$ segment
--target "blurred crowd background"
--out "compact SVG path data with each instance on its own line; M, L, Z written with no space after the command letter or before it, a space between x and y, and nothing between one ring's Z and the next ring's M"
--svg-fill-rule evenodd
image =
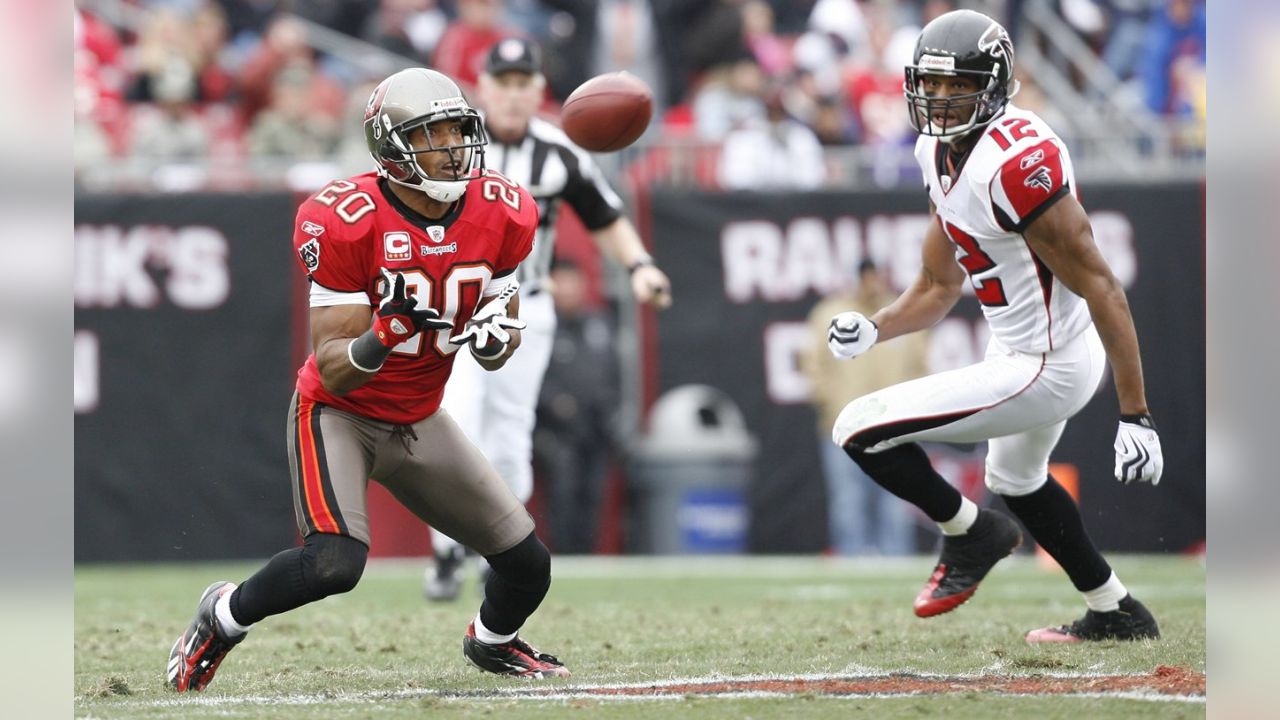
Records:
M901 89L921 26L956 6L980 10L1002 22L1013 36L1021 90L1013 102L1040 114L1068 142L1101 246L1126 282L1143 338L1152 395L1174 422L1184 487L1144 500L1143 519L1114 524L1105 513L1127 501L1109 494L1109 450L1113 419L1108 399L1074 423L1058 453L1088 485L1087 517L1102 546L1147 551L1203 546L1203 444L1195 442L1204 399L1174 389L1203 383L1203 362L1184 342L1201 332L1203 276L1186 258L1205 256L1201 202L1205 175L1205 5L1197 0L371 0L78 0L75 16L76 307L77 537L94 537L100 521L116 535L111 547L77 547L79 559L188 557L200 533L222 538L222 526L193 527L185 518L187 495L163 480L186 455L160 453L130 428L142 421L165 427L167 448L210 444L226 457L202 467L211 503L234 505L245 536L231 554L250 557L281 542L264 530L285 507L239 508L241 495L284 473L279 451L252 444L277 440L277 401L305 352L304 315L290 314L296 288L279 287L293 206L327 182L373 169L359 125L369 94L380 80L406 66L432 66L456 78L470 95L492 44L516 34L540 43L548 82L542 113L553 122L568 94L593 75L626 69L654 89L655 116L644 138L621 152L594 156L673 283L675 309L657 317L635 307L624 269L601 262L590 235L570 211L558 215L552 294L560 321L537 412L534 512L556 552L666 551L678 544L700 551L910 553L935 541L933 530L862 478L829 441L830 422L847 399L890 383L974 361L986 341L975 305L875 363L830 364L822 330L834 307L879 307L914 278L925 203ZM258 394L241 389L240 403L261 399L264 407L226 409L223 395L195 390L179 401L145 369L175 350L135 358L137 336L179 343L201 373L238 378L237 355L219 352L228 327L275 359L253 365ZM373 497L381 551L419 553L426 536L409 516ZM939 471L974 497L983 494L981 447L935 452ZM123 540L115 530L140 482L157 508ZM205 305L159 302L157 289L131 305L131 292L160 286L209 291ZM727 227L743 218L754 220L751 251L723 248ZM661 487L700 484L684 507L663 505ZM215 430L189 422L185 403L211 403ZM747 283L730 293L730 256ZM296 327L290 348L278 342L279 327ZM698 320L733 314L732 329ZM93 462L95 442L116 462ZM258 337L241 325L254 312Z
M920 26L958 3L935 0L78 0L75 18L75 153L78 181L83 189L233 189L278 186L306 189L370 167L358 126L362 106L375 82L403 66L434 66L468 86L475 82L488 47L512 33L533 38L545 48L548 85L545 112L551 118L571 91L594 74L624 69L644 79L655 91L655 120L644 142L606 163L606 169L643 182L693 183L712 188L896 185L917 180L909 149L915 139L902 108L901 83ZM965 3L1004 22L1014 37L1022 89L1015 102L1041 114L1069 141L1083 174L1143 176L1150 173L1200 172L1205 122L1205 7L1200 0L995 0ZM750 162L732 162L734 145L754 147ZM770 163L764 152L789 161Z

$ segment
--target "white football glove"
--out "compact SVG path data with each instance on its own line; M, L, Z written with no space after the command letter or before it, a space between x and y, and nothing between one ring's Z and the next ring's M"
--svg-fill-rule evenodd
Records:
M507 329L523 329L527 326L524 321L508 317L506 313L508 300L515 294L516 285L512 284L508 289L480 308L466 324L463 331L449 338L450 342L457 344L469 343L472 354L486 361L500 356L506 349L512 338Z
M827 343L832 355L838 359L851 359L869 350L878 338L878 326L859 312L848 311L835 315L830 322L827 335Z
M1124 415L1120 421L1114 446L1116 454L1116 460L1114 472L1116 479L1127 484L1136 481L1158 485L1163 469L1163 458L1160 440L1153 421L1149 415Z

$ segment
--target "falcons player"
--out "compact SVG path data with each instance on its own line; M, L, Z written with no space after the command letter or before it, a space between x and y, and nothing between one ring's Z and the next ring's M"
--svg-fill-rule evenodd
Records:
M940 561L915 602L915 614L925 618L948 612L969 599L991 567L1021 544L1021 533L1015 520L997 510L979 509L936 473L918 442L989 442L985 482L1065 571L1089 607L1083 617L1067 625L1031 631L1025 638L1034 643L1159 637L1156 619L1126 589L1087 535L1075 502L1048 473L1048 459L1068 420L1090 400L1109 360L1119 401L1115 472L1118 481L1159 483L1163 464L1159 439L1147 405L1137 338L1124 292L1093 242L1089 221L1077 198L1071 162L1064 144L1038 116L1008 103L1017 90L1012 43L1003 27L981 13L961 9L936 18L921 31L903 89L911 122L920 135L914 152L922 169L934 217L924 239L922 270L914 283L896 301L867 317L855 312L839 313L829 324L828 345L837 358L854 358L882 341L937 324L957 302L967 275L993 333L983 362L896 385L849 402L833 426L833 440L884 489L917 506L939 525L944 536Z
M203 592L194 621L172 647L167 680L179 692L206 688L224 657L255 622L355 587L365 566L369 540L365 491L369 478L381 483L414 514L483 553L493 569L480 610L463 639L464 656L483 671L529 677L570 674L554 656L539 652L516 635L550 587L550 558L522 504L439 404L456 355L464 346L489 371L501 367L521 343L514 270L530 251L539 213L527 191L484 167L485 134L479 117L450 78L429 69L408 69L392 75L376 88L365 110L364 131L377 171L331 183L300 206L294 240L298 258L310 280L310 321L313 351L300 371L288 418L288 443L296 517L304 545L281 552L241 585L219 580Z

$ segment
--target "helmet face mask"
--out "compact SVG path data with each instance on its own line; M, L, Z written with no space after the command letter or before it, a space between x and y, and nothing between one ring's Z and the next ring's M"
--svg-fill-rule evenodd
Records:
M962 10L944 14L928 24L921 33L914 52L913 63L905 68L904 96L907 102L909 121L918 133L939 138L944 142L951 142L987 125L1000 114L1018 89L1018 82L1013 79L1013 48L1007 32L995 20L974 11ZM969 79L975 88L975 92L936 98L925 88L928 76L961 77ZM943 118L941 125L935 121L935 115ZM957 115L961 118L953 122L952 115Z
M392 182L421 191L434 200L441 202L453 202L462 196L470 179L483 172L487 138L480 115L466 100L454 82L439 72L420 68L398 72L385 80L374 91L366 107L364 125L366 141L379 173ZM431 130L438 124L448 124L451 130L454 122L458 124L462 141L435 146ZM438 173L432 174L429 166L434 166Z

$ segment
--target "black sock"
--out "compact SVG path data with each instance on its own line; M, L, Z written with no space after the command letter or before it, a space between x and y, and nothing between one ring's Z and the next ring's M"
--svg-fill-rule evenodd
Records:
M531 614L538 608L550 587L550 553L533 532L522 541L507 551L486 557L492 570L485 587L485 596L480 611L480 618L485 628L498 635L506 635L517 632Z
M917 443L909 443L877 453L867 453L851 446L845 446L845 451L859 466L862 470L878 484L896 496L918 507L935 522L944 522L953 518L960 511L962 495L934 470L927 455Z
M1110 578L1112 569L1093 544L1084 527L1078 507L1067 491L1050 475L1047 481L1041 488L1025 496L1002 496L1007 506L1022 522L1035 540L1066 572L1077 590L1084 592L1098 588Z
M237 587L229 599L231 614L241 626L255 623L269 616L279 614L337 593L346 592L355 587L362 574L368 551L367 546L351 537L331 534L318 533L308 536L303 546L279 552L261 569Z

